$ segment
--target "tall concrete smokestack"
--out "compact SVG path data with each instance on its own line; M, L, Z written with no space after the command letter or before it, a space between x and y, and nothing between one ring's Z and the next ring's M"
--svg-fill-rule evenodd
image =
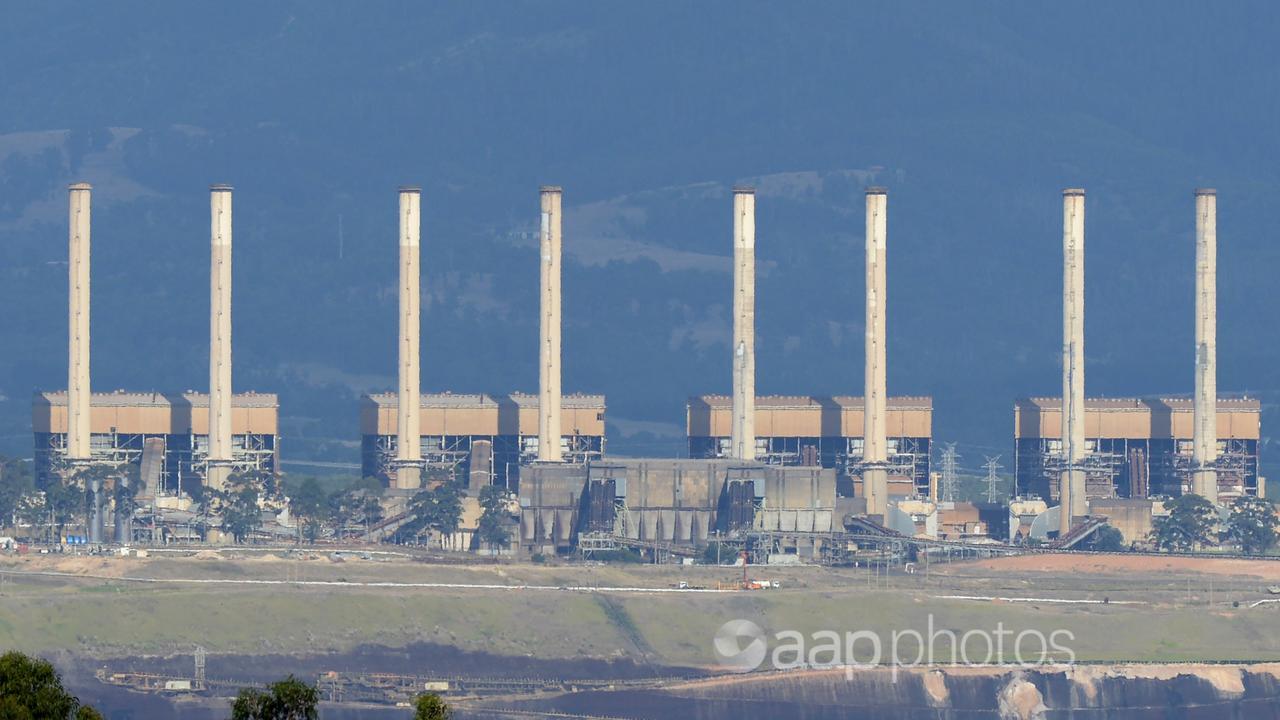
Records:
M1060 477L1061 514L1060 533L1065 535L1079 518L1087 515L1086 478L1081 466L1086 454L1084 427L1085 388L1084 383L1084 233L1085 193L1083 189L1068 189L1063 191L1064 217L1063 246L1064 257L1063 294L1063 352L1062 439L1064 467Z
M888 484L886 424L886 303L887 191L883 188L873 187L866 190L865 330L863 483L868 515L885 515L888 508Z
M1212 189L1197 189L1195 193L1196 209L1196 309L1195 330L1196 356L1193 443L1193 474L1192 491L1216 504L1218 485L1214 465L1217 459L1216 392L1216 191Z
M69 338L67 459L74 463L87 463L91 458L90 439L90 327L91 185L83 183L69 185Z
M214 185L210 187L211 199L211 273L210 366L208 434L209 443L207 464L206 485L216 490L224 489L231 471L232 455L231 401L232 365L231 330L232 188L228 185Z
M421 486L420 393L420 189L416 187L402 187L399 192L399 310L397 459L395 484L398 489L414 489Z
M561 462L561 274L562 238L562 189L557 186L543 186L540 191L541 216L540 229L540 358L539 381L539 431L538 460L544 462Z
M756 459L755 416L755 329L754 319L755 299L755 190L749 187L735 187L733 191L734 206L733 355L733 397L731 435L731 458L752 461Z

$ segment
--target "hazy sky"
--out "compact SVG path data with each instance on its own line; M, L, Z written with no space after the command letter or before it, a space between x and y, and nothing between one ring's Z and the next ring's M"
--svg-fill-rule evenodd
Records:
M1220 189L1220 389L1261 394L1272 425L1280 333L1271 316L1277 252L1279 9L1269 3L546 3L360 4L333 10L308 3L227 3L194 6L145 3L13 5L0 32L0 345L0 451L28 451L29 392L65 384L65 182L83 178L95 182L94 381L99 388L203 389L207 383L207 185L226 181L236 185L236 385L282 393L286 454L355 460L355 393L388 387L394 368L395 187L407 181L424 186L424 389L508 391L535 387L536 263L531 238L539 183L556 182L566 189L565 389L607 393L616 448L669 453L678 449L686 395L729 390L729 185L746 179L759 184L759 391L778 394L861 393L861 188L871 182L890 187L889 391L935 395L937 437L963 441L969 466L984 452L1010 452L1013 397L1059 392L1061 187L1088 188L1087 379L1090 395L1187 394L1192 387L1193 188L1208 184Z

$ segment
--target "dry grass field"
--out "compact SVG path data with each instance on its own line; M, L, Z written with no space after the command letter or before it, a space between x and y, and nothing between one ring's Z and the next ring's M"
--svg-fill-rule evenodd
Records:
M750 619L770 633L789 628L800 632L869 630L884 635L910 629L990 630L1067 630L1080 660L1161 662L1200 660L1280 661L1280 603L1250 608L1280 576L1280 563L1097 556L1031 556L916 567L916 572L874 576L864 570L809 567L749 568L750 577L777 580L781 588L761 591L695 592L675 590L679 582L712 589L741 577L741 568L622 565L433 564L387 554L334 560L326 553L205 553L194 556L111 557L11 556L0 559L0 647L101 657L188 652L197 643L216 653L327 653L370 644L394 648L424 641L501 655L552 658L628 658L657 665L711 666L711 638L728 619Z

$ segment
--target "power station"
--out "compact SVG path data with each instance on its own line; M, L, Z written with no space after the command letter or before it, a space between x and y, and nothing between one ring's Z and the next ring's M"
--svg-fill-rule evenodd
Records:
M1184 398L1086 398L1082 415L1086 459L1079 467L1085 478L1086 498L1121 498L1174 497L1193 491L1197 461L1195 455L1195 402ZM1028 398L1014 402L1015 477L1019 494L1056 501L1060 500L1057 459L1063 455L1061 398ZM1261 403L1255 398L1219 398L1215 405L1216 464L1220 498L1262 494L1258 468L1258 449L1261 438Z
M232 214L230 185L215 185L210 188L210 332L208 393L92 392L90 366L91 324L91 185L78 183L69 186L69 306L68 389L64 392L36 392L33 402L34 471L40 488L56 482L78 482L85 485L91 507L88 535L91 541L102 541L107 513L115 515L118 541L129 541L127 513L106 500L114 485L126 485L136 476L141 485L133 490L142 498L165 504L160 498L202 495L205 488L223 490L233 472L254 472L275 475L279 468L278 400L274 394L232 393L231 309ZM105 473L85 472L100 467Z
M860 476L864 451L865 403L861 396L764 396L755 398L754 424L756 428L755 458L764 464L788 466L816 466L835 469L839 477L849 481ZM886 472L890 496L928 495L930 490L933 400L928 397L888 397L884 412ZM689 458L730 458L732 402L728 396L705 395L688 399L686 410L686 426Z
M830 559L847 550L846 533L929 534L948 524L966 537L986 525L976 509L953 512L949 521L936 514L955 504L941 497L930 460L933 443L933 398L888 395L887 308L888 193L874 186L865 191L863 395L756 396L756 190L736 185L731 192L732 306L729 395L696 395L686 405L687 458L614 458L606 453L606 399L600 394L565 394L562 389L563 190L547 185L539 189L538 300L537 394L423 392L421 357L422 190L408 185L398 191L398 325L396 391L365 395L360 399L361 473L384 483L403 523L409 497L445 482L458 482L473 500L486 485L509 490L521 516L515 544L528 553L645 547L679 553L714 539L753 542L771 554ZM1256 399L1218 397L1216 377L1216 191L1195 191L1195 332L1193 392L1190 398L1089 398L1085 388L1085 190L1063 190L1062 397L1020 399L1014 404L1015 498L1008 511L1009 536L1074 538L1095 528L1100 518L1134 514L1135 502L1195 493L1217 503L1266 492L1258 465L1261 407ZM36 393L33 403L34 458L38 483L83 482L93 499L89 535L100 542L109 508L103 483L139 482L144 498L182 498L225 489L238 473L279 473L279 403L275 395L232 392L232 187L210 187L210 323L208 392L92 392L90 382L91 186L69 186L68 390Z
M493 484L512 489L519 487L520 467L536 461L543 444L539 433L541 416L539 395L515 393L499 397L486 394L432 393L419 395L419 412L414 415L418 438L418 453L425 476L435 479L466 478L484 472ZM396 393L367 394L361 398L360 422L362 439L361 471L363 477L375 477L390 485L394 478L400 440L400 403ZM580 464L603 457L605 449L605 398L600 395L565 395L560 402L566 431L559 436L559 452L564 463Z
M1060 531L1064 533L1087 514L1090 501L1120 498L1174 497L1192 492L1213 502L1245 495L1265 496L1265 480L1259 475L1258 452L1261 439L1261 405L1257 399L1218 397L1216 375L1217 191L1198 188L1194 194L1195 263L1194 392L1190 398L1086 398L1084 386L1084 189L1064 190L1063 397L1017 400L1014 407L1015 477L1018 494L1055 501L1071 510L1059 516Z

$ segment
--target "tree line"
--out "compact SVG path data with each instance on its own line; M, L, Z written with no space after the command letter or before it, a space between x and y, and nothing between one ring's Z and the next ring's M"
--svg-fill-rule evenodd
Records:
M1178 552L1186 552L1225 543L1229 543L1239 546L1242 552L1249 555L1260 555L1269 552L1277 544L1277 528L1280 524L1273 505L1269 500L1251 496L1242 496L1233 501L1223 521L1216 506L1203 497L1195 494L1186 494L1165 503L1166 514L1153 519L1152 541L1159 549Z
M59 673L48 661L13 651L0 655L0 718L7 720L103 720L102 714L89 705L84 704L66 688ZM318 688L291 676L262 688L243 688L230 703L230 720L317 720L320 697ZM453 716L451 708L438 694L424 692L414 699L412 717L416 720L447 720Z

